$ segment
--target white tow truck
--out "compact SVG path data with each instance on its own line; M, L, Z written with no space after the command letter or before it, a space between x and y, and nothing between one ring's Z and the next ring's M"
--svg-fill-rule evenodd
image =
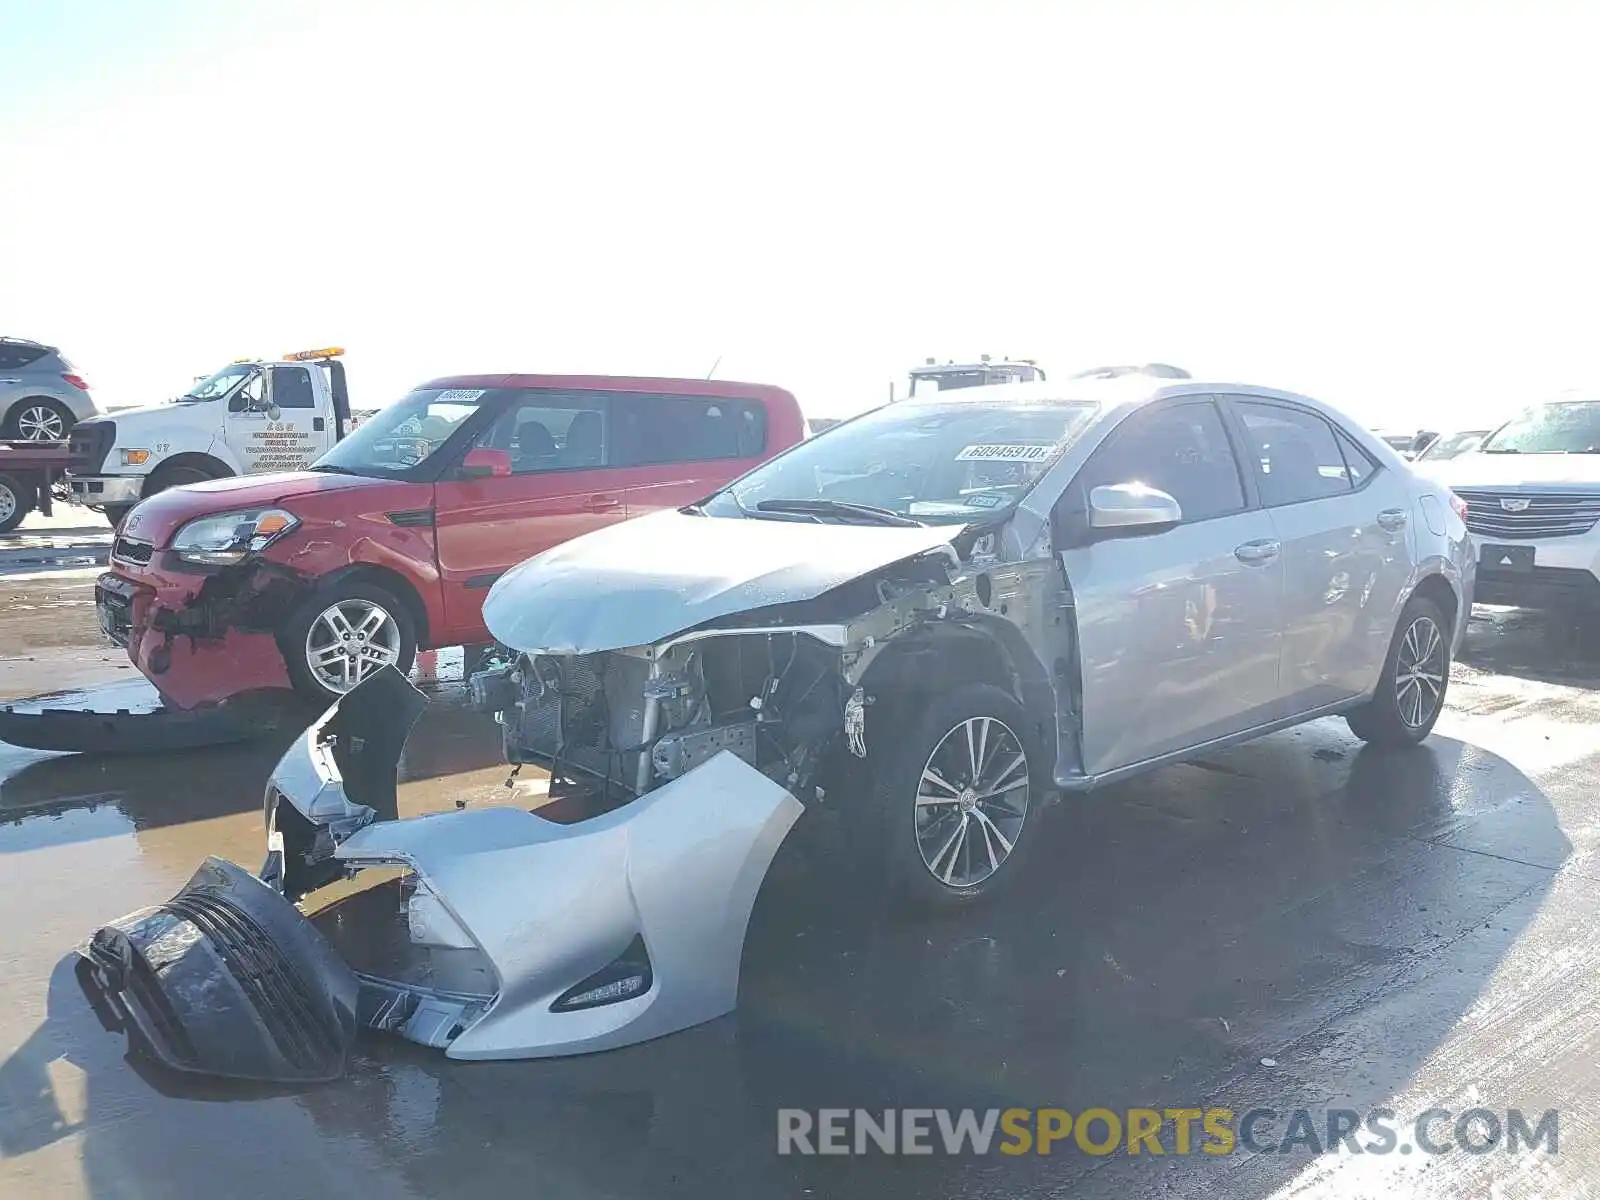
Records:
M104 512L114 527L138 501L173 486L223 477L303 469L353 428L341 348L332 347L286 354L279 360L241 359L202 379L176 400L80 421L70 431L67 482L71 502Z

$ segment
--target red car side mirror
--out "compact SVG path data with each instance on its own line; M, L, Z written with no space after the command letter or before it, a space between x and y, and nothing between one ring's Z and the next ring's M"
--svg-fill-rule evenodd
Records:
M501 449L478 447L468 451L463 460L460 472L462 478L505 477L512 475L512 460L509 452Z

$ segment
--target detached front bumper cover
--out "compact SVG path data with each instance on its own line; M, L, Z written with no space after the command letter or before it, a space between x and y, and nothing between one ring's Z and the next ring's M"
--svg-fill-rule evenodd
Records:
M340 1075L358 1028L391 1032L464 1060L553 1057L623 1047L707 1022L735 1008L744 935L761 882L802 807L789 792L727 751L610 813L564 825L513 807L485 807L397 820L374 773L381 748L390 782L404 737L382 737L380 714L402 732L422 707L376 675L341 700L280 763L267 798L274 844L261 878L211 858L172 902L113 921L80 949L79 977L108 1027L128 1031L133 1048L177 1070L276 1082L310 1082ZM372 934L357 927L347 900L308 920L280 890L299 867L308 884L367 867L401 867L403 905L367 904L387 922ZM300 823L300 838L288 847L278 833L289 819ZM382 941L388 957L365 954Z

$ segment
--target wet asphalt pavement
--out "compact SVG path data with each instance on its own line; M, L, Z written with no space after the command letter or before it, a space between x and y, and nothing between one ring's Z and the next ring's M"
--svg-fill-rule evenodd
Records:
M1600 637L1529 615L1476 620L1438 732L1425 746L1395 756L1363 751L1338 720L1320 722L1080 799L1052 812L1029 876L998 905L940 921L906 922L864 907L793 837L763 890L747 943L739 1013L649 1045L592 1057L520 1064L460 1064L396 1041L367 1038L347 1079L296 1093L174 1081L126 1057L122 1039L101 1030L71 976L70 948L103 921L172 895L208 853L260 865L262 787L280 744L115 759L0 749L0 1195L62 1197L578 1197L881 1195L914 1197L1351 1196L1579 1195L1600 1172L1595 1054L1600 968ZM1423 1154L1088 1155L1064 1142L1049 1157L805 1158L775 1154L778 1108L1216 1107L1238 1111L1390 1107L1404 1120L1428 1108L1560 1111L1559 1151ZM0 700L65 687L138 689L118 654L98 644L89 597L93 576L0 580ZM402 765L401 813L507 799L495 726L465 711L447 665Z

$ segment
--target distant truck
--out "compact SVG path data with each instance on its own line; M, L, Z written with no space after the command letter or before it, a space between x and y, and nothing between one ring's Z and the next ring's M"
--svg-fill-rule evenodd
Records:
M67 480L70 501L103 512L114 526L141 500L174 486L221 478L305 469L353 428L341 348L326 348L286 354L279 360L239 360L204 378L173 402L116 411L111 415L81 420L70 430Z
M921 365L910 369L908 397L930 392L1003 383L1042 380L1046 378L1044 370L1031 360L993 360L987 355L982 355L977 363L958 364L952 361L938 365L931 356ZM896 399L891 385L891 400Z

